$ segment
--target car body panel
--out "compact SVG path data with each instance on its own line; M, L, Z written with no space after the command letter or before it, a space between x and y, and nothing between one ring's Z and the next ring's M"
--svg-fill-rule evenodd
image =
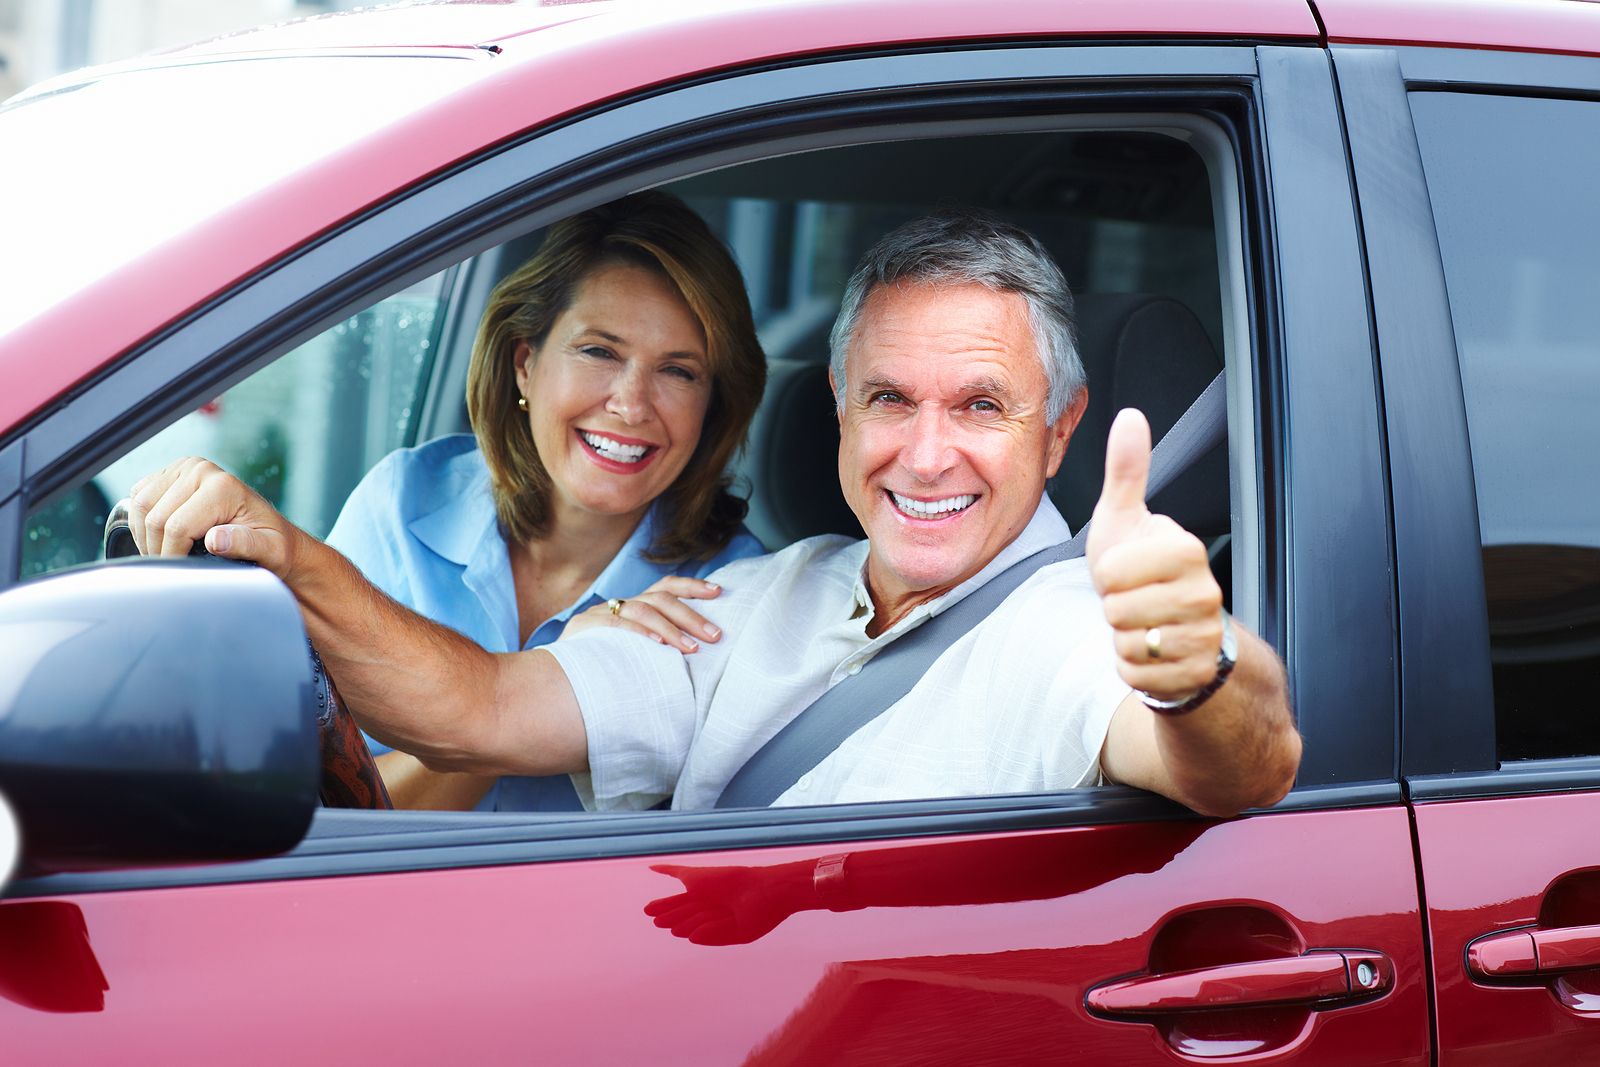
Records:
M1507 1064L1507 1049L1516 1049L1516 1062L1572 1065L1600 1063L1600 983L1593 969L1546 976L1497 980L1474 977L1466 965L1467 946L1478 938L1513 929L1554 930L1600 923L1600 858L1592 828L1600 814L1600 795L1587 794L1430 802L1415 806L1421 870L1425 881L1438 1008L1438 1040L1441 1062L1462 1065Z
M1173 1063L1173 1052L1155 1024L1092 1018L1083 1005L1089 987L1149 969L1158 930L1187 929L1185 938L1167 938L1165 967L1354 946L1385 953L1395 966L1394 987L1383 997L1338 1007L1212 1012L1186 1023L1212 1053L1274 1034L1283 1042L1272 1062L1303 1064L1419 1064L1427 1061L1425 960L1404 808L1270 815L1222 824L1197 820L850 845L832 910L787 911L779 876L792 863L809 898L814 864L830 850L806 847L101 894L0 903L0 931L47 927L59 965L30 971L0 962L0 1021L12 1063L157 1059L174 1051L173 1011L182 1011L182 1057L260 1062L540 1058L555 1063L812 1063L915 1058L918 1062ZM676 935L644 912L649 903L680 895L700 875Z
M1428 70L1450 70L1449 52L1473 60L1473 85L1504 55L1519 89L1548 87L1529 52L1572 70L1600 51L1600 8L1563 0L1520 3L1318 0L1331 51L1306 3L1275 0L1218 3L825 1L753 8L454 4L338 16L243 34L83 76L85 82L236 62L329 62L358 75L373 64L461 57L461 85L292 169L239 202L189 224L0 340L0 522L17 521L34 471L21 454L52 405L177 337L187 367L204 367L214 351L183 331L213 299L264 277L293 278L294 257L490 154L599 110L754 68L899 51L942 55L948 46L1152 41L1149 48L1262 42L1257 73L1228 75L1260 90L1263 176L1241 199L1262 217L1249 294L1263 521L1260 629L1285 652L1308 737L1307 776L1349 790L1222 824L1142 812L1149 822L1093 821L1065 807L1017 832L953 835L986 819L986 809L927 806L919 822L862 830L873 812L774 817L760 830L691 815L672 836L632 830L464 823L374 858L323 837L285 859L164 884L158 871L131 889L89 879L63 891L38 878L0 906L0 1026L16 1063L169 1058L179 1011L186 1059L546 1058L554 1062L834 1062L918 1055L929 1062L1113 1062L1428 1063L1529 1063L1600 1062L1600 988L1589 975L1538 982L1473 980L1465 956L1474 939L1509 930L1600 924L1600 866L1585 821L1594 814L1593 768L1499 771L1492 752L1471 486L1443 278L1394 44L1425 46ZM1377 951L1394 967L1389 992L1342 1006L1199 1014L1174 1024L1091 1016L1084 999L1099 984L1289 952ZM776 871L816 894L823 869L860 877L882 860L894 874L886 896L827 881L829 910L783 913ZM679 892L698 881L700 941L659 929L644 909ZM1397 803L1402 775L1412 798L1570 789L1573 794ZM97 428L80 426L48 462L87 445Z

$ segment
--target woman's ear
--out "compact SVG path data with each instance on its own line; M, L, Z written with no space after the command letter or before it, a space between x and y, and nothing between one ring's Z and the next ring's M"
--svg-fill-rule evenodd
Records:
M513 358L517 387L520 395L526 397L528 393L533 361L535 355L530 345L525 340L519 340L513 351Z

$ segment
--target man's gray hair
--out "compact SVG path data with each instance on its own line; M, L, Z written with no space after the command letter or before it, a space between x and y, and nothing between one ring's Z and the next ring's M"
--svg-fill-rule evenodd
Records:
M866 253L849 280L830 337L830 367L835 383L836 403L842 410L846 385L845 360L867 298L875 287L903 282L942 284L980 284L994 291L1015 293L1024 298L1035 343L1048 383L1046 418L1053 425L1084 385L1084 372L1077 348L1073 299L1061 270L1035 236L988 213L972 209L946 209L902 225L881 239Z

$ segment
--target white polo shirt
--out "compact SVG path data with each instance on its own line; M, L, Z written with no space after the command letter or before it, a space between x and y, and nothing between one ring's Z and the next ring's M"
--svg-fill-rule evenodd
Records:
M733 775L765 742L827 690L893 641L955 603L1016 561L1069 537L1066 521L1045 497L1023 532L978 574L944 596L919 607L876 639L865 633L874 613L863 580L868 544L832 535L804 540L774 555L736 561L709 576L723 587L720 597L692 605L723 630L723 638L688 656L629 631L598 627L548 646L572 684L586 726L591 773L573 777L585 806L601 810L643 809L671 795L674 809L709 809ZM1117 675L1111 636L1083 559L1042 567L981 623L949 647L904 697L848 739L778 799L779 806L1062 790L1099 782L1098 758L1114 711L1131 690Z

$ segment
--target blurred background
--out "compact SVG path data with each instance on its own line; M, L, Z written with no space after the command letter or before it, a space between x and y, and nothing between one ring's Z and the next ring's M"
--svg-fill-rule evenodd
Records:
M0 0L0 101L57 74L88 65L112 62L237 30L296 17L371 5L371 0Z

